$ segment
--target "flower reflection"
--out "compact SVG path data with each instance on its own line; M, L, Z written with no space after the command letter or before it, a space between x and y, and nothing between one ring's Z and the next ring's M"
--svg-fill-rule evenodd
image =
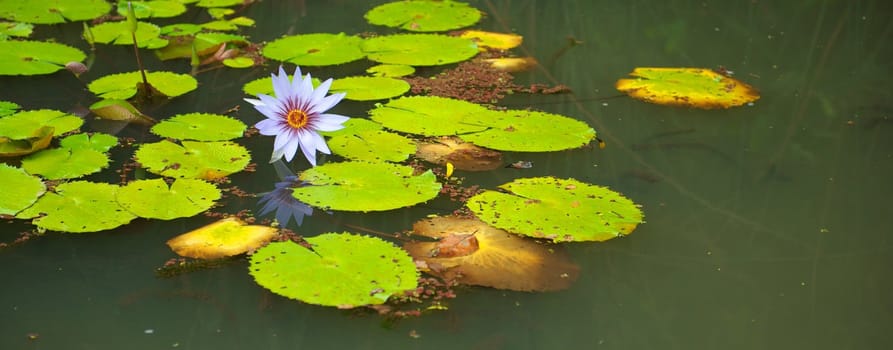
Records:
M311 216L313 213L313 208L293 197L292 194L294 188L306 185L293 173L288 168L281 160L274 162L274 166L282 181L276 183L274 190L263 195L258 202L258 206L263 205L258 216L263 216L271 212L275 209L276 211L275 217L280 227L286 227L293 217L298 226L302 225L304 216Z

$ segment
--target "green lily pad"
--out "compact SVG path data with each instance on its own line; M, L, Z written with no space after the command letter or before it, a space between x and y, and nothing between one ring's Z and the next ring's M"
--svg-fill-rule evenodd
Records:
M222 141L229 140L241 137L247 127L244 123L236 119L222 115L203 113L191 113L177 115L161 122L152 127L151 131L157 135L164 137L183 140L212 141Z
M229 141L209 142L182 141L182 146L166 140L155 143L142 144L135 154L135 158L152 173L168 177L191 178L214 180L243 170L250 161L250 155L247 149L240 145Z
M222 19L227 16L231 15L235 13L235 10L227 8L223 8L211 7L213 8L208 8L207 11L211 18L218 19Z
M476 44L471 40L463 38L436 34L398 34L392 35L375 37L364 40L361 47L370 60L381 63L390 64L398 64L414 66L436 66L464 61L473 57L479 52Z
M496 113L480 105L461 100L432 96L413 96L396 99L382 105L377 106L369 112L371 119L382 124L387 128L402 132L430 136L438 136L460 134L484 131L489 127L477 124L477 120L491 114Z
M114 136L101 133L93 133L92 135L81 133L82 134L77 134L66 137L60 141L60 146L65 148L74 149L90 149L102 152L106 152L118 144L118 139Z
M330 91L334 93L338 92L342 92L346 93L345 99L352 100L362 101L386 99L402 95L410 90L410 84L404 80L391 78L357 76L359 77L352 77L340 78L333 81Z
M227 7L244 4L247 0L201 0L196 3L196 6L201 7L211 8L220 7Z
M104 134L95 134L91 136L84 134L75 134L67 137L60 142L62 147L44 150L30 155L22 159L22 167L30 173L40 175L49 180L71 179L94 173L108 167L110 160L105 152L117 143L117 139L113 136Z
M542 152L563 150L577 148L587 144L597 136L595 130L585 123L574 119L559 115L541 112L521 110L510 110L491 114L496 118L482 118L476 121L490 128L482 131L460 135L463 140L479 146L502 151L531 152Z
M292 195L299 200L309 205L327 209L349 211L381 211L411 206L431 199L437 196L441 187L435 176L430 170L418 175L413 175L414 169L411 167L381 162L377 163L361 162L342 162L338 163L329 163L311 168L300 174L298 179L310 185L294 188Z
M389 77L393 78L405 76L415 73L415 68L411 66L407 65L391 64L380 64L367 69L366 72L373 76L380 77Z
M14 140L31 138L43 127L53 127L52 134L59 135L76 130L83 124L83 120L79 117L55 110L44 109L44 110L23 111L0 118L0 137L7 137Z
M127 21L120 21L118 22L104 22L89 29L92 33L94 42L98 43L120 45L133 45L133 37ZM151 23L143 22L137 22L136 38L138 47L152 49L162 48L168 45L168 40L159 37L161 31L159 27Z
M277 294L311 304L344 308L382 304L390 297L417 288L418 273L412 259L406 252L390 243L378 238L344 233L326 233L305 239L312 246L312 250L290 241L271 243L255 252L251 257L250 273L258 284Z
M0 117L2 117L13 114L19 109L22 107L17 104L12 102L6 101L0 101Z
M416 151L416 146L414 141L401 135L381 130L367 130L358 132L351 134L345 134L329 138L328 145L333 153L348 159L373 162L389 161L390 162L401 162L405 160Z
M90 111L103 119L109 120L130 122L145 125L152 125L158 122L156 120L144 114L126 100L114 99L104 99L94 103L89 107Z
M30 206L46 191L46 187L40 179L34 176L28 174L23 170L6 164L0 163L0 176L3 180L0 184L0 190L3 194L0 198L0 215L13 215Z
M118 204L138 217L166 220L184 217L190 217L210 209L221 196L220 190L214 185L205 181L193 179L177 179L170 186L163 179L133 180L118 190L117 197Z
M10 22L0 21L0 40L5 40L11 37L26 37L30 36L33 31L33 24L28 23L16 22Z
M0 18L5 18L21 22L44 24L49 24L64 23L70 21L80 21L93 19L107 14L111 10L111 5L105 0L30 0L26 1L14 0L0 0Z
M178 36L171 40L170 44L158 50L155 50L156 55L162 60L166 60L178 58L191 58L194 45L195 51L199 56L205 56L213 54L219 49L220 45L228 44L243 45L247 44L247 39L243 36L225 33L214 33L205 32L192 35L184 34Z
M75 48L61 44L55 43L31 41L0 41L0 75L37 75L53 73L63 68L69 62L81 62L87 57L83 52Z
M232 68L247 68L254 67L255 63L254 59L247 57L235 57L233 58L228 58L223 60L222 63L226 66Z
M119 186L103 183L98 183L83 181L75 181L58 185L53 192L46 193L33 205L19 213L16 217L23 219L35 218L31 222L42 229L64 232L72 232L76 233L101 231L115 228L128 223L136 217L125 209L119 206L115 199Z
M465 3L452 1L415 0L413 1L396 1L377 6L366 13L365 18L372 24L398 28L410 31L423 32L432 32L453 30L469 26L478 22L481 17L481 12Z
M351 118L342 124L344 128L334 131L320 131L320 134L324 136L333 137L344 135L353 135L361 132L382 130L384 128L381 124L362 118Z
M249 18L245 17L238 17L226 20L222 19L209 22L205 23L201 25L204 29L215 31L233 31L238 30L240 26L246 27L255 25L255 21Z
M142 82L142 78L139 71L123 73L108 75L95 80L88 85L88 89L95 94L102 98L109 99L127 99L137 94L137 84ZM196 89L197 85L196 79L188 75L169 72L148 72L147 79L153 87L168 97L174 97L179 96Z
M475 195L467 201L466 206L474 212L477 217L495 227L519 234L556 241L603 241L631 233L639 223L643 223L643 213L634 202L620 194L607 188L586 183L571 179L559 179L551 177L540 177L536 178L523 178L498 186L508 192L486 191Z
M364 41L360 37L347 35L343 33L338 34L320 33L287 36L277 39L267 44L263 50L263 56L273 60L288 62L301 66L321 66L342 64L358 60L365 56L359 45Z
M130 2L137 18L141 19L148 18L164 18L175 17L186 12L186 6L182 3L178 1L159 0L141 1L135 1L119 0L117 7L118 13L124 14L128 13L127 3Z
M174 37L179 36L195 35L202 31L202 26L197 24L187 23L179 23L163 26L159 29L161 30L160 34L162 35Z

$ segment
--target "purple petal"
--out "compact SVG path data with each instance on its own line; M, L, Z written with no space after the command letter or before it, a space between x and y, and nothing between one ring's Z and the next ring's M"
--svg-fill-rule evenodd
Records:
M276 135L280 133L283 127L283 124L281 120L268 119L264 119L253 126L258 129L261 134L267 136Z
M343 123L351 118L333 114L323 114L318 117L314 122L314 129L321 131L334 131L343 129L344 127Z
M290 85L292 94L300 91L300 85L302 82L302 74L299 66L296 66L296 68Z
M301 146L301 150L312 166L316 166L316 152L317 148L314 142L314 138L310 134L306 133L302 133L299 138Z
M282 149L283 150L286 161L290 162L294 157L297 151L299 144L300 139L296 137L288 138L288 142L286 144Z
M338 93L336 94L330 95L324 98L312 107L310 111L311 114L322 113L328 110L333 107L343 99L346 93Z
M290 82L288 76L285 72L281 65L280 67L279 67L279 75L272 75L272 80L275 97L282 98L289 95L290 89Z
M318 86L313 92L311 99L311 104L315 105L322 101L322 100L326 95L331 85L333 80L330 78L325 81Z
M311 101L309 98L311 97L313 92L312 81L311 75L308 73L302 81L300 89L297 92L298 97L300 98L299 102L299 106L303 109L307 110L308 105Z
M262 106L264 105L262 101L256 99L244 98L243 99L243 100L255 106Z
M313 137L316 148L318 150L323 153L327 154L331 154L331 152L322 136L317 133L314 132L310 134L313 136Z

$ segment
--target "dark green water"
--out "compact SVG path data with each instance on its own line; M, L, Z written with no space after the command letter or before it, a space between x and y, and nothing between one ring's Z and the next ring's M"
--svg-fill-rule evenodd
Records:
M51 234L0 252L0 349L10 349L603 349L885 349L893 346L893 274L893 224L893 180L893 43L893 11L886 1L476 1L471 3L489 14L479 28L517 32L526 38L520 53L539 58L544 69L518 75L519 82L566 83L575 95L511 97L503 102L515 108L533 107L590 122L609 146L548 154L508 154L507 160L534 160L535 168L468 175L468 182L490 187L521 177L555 175L609 186L643 205L647 221L628 237L599 244L572 244L569 250L582 269L580 280L568 291L540 295L475 288L463 289L447 311L403 321L386 329L378 316L356 316L334 309L306 305L269 294L251 280L244 261L171 279L157 279L152 271L174 255L163 242L210 220L203 218L167 222L139 220L115 231L80 235ZM638 66L725 67L763 93L754 106L708 111L663 107L615 96L614 82ZM245 11L259 25L246 31L256 42L295 33L385 31L365 24L361 15L375 4L359 1L266 1ZM157 117L189 112L219 113L241 104L240 118L250 124L261 119L242 99L241 85L274 70L273 65L255 70L221 70L199 75L200 88L152 113ZM27 109L50 108L65 110L94 102L78 80L63 72L48 77L0 77L0 99L17 102ZM439 204L378 214L346 214L307 218L300 232L306 235L344 229L343 222L388 232L402 230L424 215L452 209ZM234 183L251 192L269 191L277 176L264 164L273 140L257 137L240 141L254 151L258 172L233 175ZM129 48L101 46L93 72L83 77L86 82L107 73L134 70ZM86 50L77 25L38 27L37 36L53 37ZM360 74L365 64L307 70L320 77ZM0 225L2 241L9 241L28 226L16 221ZM188 62L159 63L144 51L149 66L185 73ZM334 112L362 117L370 105L345 102ZM255 209L254 200L231 200L223 210ZM144 138L146 130L131 126L117 135ZM557 57L570 36L584 43ZM28 341L27 333L39 333L39 340Z

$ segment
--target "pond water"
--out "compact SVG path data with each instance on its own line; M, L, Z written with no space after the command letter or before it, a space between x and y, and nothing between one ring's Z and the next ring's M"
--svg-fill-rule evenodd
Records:
M500 103L515 109L530 107L583 120L593 126L607 145L554 153L506 155L506 161L533 160L534 168L458 174L489 189L516 178L550 175L609 186L642 205L647 221L626 237L601 243L568 244L569 252L582 269L579 280L568 290L549 293L525 293L461 287L447 309L385 325L381 317L304 304L271 294L253 282L245 260L172 278L156 278L154 271L174 255L163 242L213 220L205 217L167 221L138 220L121 228L96 234L49 234L0 251L0 349L387 349L644 349L882 349L893 345L892 207L885 201L893 196L893 92L893 57L891 9L885 1L554 1L471 1L487 14L478 28L524 35L524 44L516 53L536 57L543 67L516 76L521 83L567 84L573 94L511 96ZM709 111L653 105L617 95L613 82L640 66L725 68L761 91L761 98L751 106ZM391 31L367 24L362 15L379 1L266 1L249 6L243 14L257 21L257 26L243 31L255 41L270 41L286 33ZM241 86L276 69L272 63L250 70L224 69L198 74L200 88L149 113L158 117L191 112L221 113L241 105L237 117L251 125L262 117L242 100ZM0 100L14 101L27 109L50 108L66 111L96 101L79 80L66 72L34 77L0 77ZM399 232L427 214L451 212L448 202L438 201L407 209L370 214L338 213L308 217L297 231L307 236L348 229L347 224L384 232ZM278 178L265 161L272 144L271 137L254 137L238 141L252 150L257 172L232 175L232 183L249 192L268 192ZM131 47L100 45L94 67L82 80L135 69ZM77 24L38 27L35 34L88 50ZM369 63L306 70L321 78L360 74ZM188 61L159 62L147 51L141 54L149 67L188 73ZM2 222L0 237L6 243L31 226L20 221ZM363 118L371 103L344 102L334 112ZM255 199L229 199L219 211L256 210ZM141 140L150 136L144 127L129 126L116 134ZM186 20L206 21L205 13L193 11ZM130 156L131 148L112 152L120 160Z

